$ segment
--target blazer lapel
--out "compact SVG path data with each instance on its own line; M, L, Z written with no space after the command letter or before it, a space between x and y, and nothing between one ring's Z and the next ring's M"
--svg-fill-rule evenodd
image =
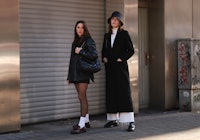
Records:
M111 35L109 33L107 40L107 47L111 48Z

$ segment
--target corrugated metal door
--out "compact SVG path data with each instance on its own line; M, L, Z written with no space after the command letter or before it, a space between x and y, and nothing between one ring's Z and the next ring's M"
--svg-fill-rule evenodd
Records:
M20 78L21 90L21 120L22 124L61 119L79 116L80 114L78 97L74 87L74 85L67 85L66 81L68 69L71 47L74 35L74 26L77 20L84 19L87 23L90 31L97 45L97 48L100 54L105 28L104 0L92 1L94 0L47 0L19 0L20 4L20 43L21 47L20 54L21 80ZM95 83L91 83L88 90L89 110L89 114L97 114L105 112L105 88L104 70L103 70L95 75Z

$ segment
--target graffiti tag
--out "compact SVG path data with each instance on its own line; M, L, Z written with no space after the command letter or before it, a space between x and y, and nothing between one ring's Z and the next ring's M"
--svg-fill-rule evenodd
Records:
M200 94L198 94L194 96L193 99L194 102L200 102Z
M187 76L188 74L189 65L188 64L190 63L187 63L191 60L189 60L190 56L188 50L187 52L186 47L184 43L181 43L180 48L179 46L178 50L179 64L180 62L179 69L179 85L186 85L188 82Z

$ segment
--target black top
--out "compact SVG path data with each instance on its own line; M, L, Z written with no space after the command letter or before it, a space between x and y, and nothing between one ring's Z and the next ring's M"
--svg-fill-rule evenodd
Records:
M80 57L86 57L84 58L88 59L92 61L95 60L98 56L97 49L96 51L96 46L94 40L92 38L82 39L84 38L80 38L72 44L71 53L70 62L69 67L67 81L68 79L70 83L78 83L84 81L89 81L91 79L93 82L94 77L92 73L87 73L80 69L80 67L79 63ZM76 54L75 52L75 48L77 47L81 47L82 44L84 44L82 49L79 54Z

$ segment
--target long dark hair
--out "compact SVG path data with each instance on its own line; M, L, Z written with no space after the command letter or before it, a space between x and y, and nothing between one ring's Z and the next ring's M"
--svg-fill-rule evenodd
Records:
M92 37L91 36L88 29L86 22L82 20L80 20L76 22L74 29L74 39L73 44L76 44L79 39L80 42L79 37L80 38L77 33L76 30L77 25L80 23L84 24L83 25L84 32L82 38L81 36L82 40L81 38L82 41L81 42L82 42L88 38Z

